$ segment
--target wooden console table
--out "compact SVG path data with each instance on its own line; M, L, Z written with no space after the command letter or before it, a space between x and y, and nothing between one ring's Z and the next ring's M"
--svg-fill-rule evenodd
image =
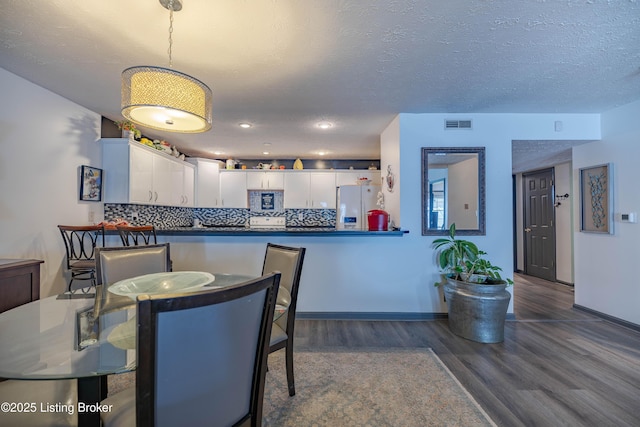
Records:
M40 264L45 261L32 259L0 259L0 313L20 305L36 300L40 299Z

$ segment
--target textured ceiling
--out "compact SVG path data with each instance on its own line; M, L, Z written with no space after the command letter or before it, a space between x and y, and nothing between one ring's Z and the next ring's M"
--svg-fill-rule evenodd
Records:
M183 9L174 16L173 67L206 82L214 92L214 128L205 134L185 135L144 132L150 136L169 140L186 152L213 157L258 158L317 158L321 150L333 158L379 158L379 135L397 113L502 113L597 113L640 99L640 3L636 0L603 1L589 0L415 0L378 1L336 0L223 0L211 1L183 0ZM135 65L168 66L168 11L155 0L0 0L0 66L111 119L120 119L120 75L123 69ZM331 121L335 125L325 132L314 127L318 121ZM238 122L253 123L251 130L239 129ZM263 157L266 142L271 154ZM212 151L225 153L214 157Z

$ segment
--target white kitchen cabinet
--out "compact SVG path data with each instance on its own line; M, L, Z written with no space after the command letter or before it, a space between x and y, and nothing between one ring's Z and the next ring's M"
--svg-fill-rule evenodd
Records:
M310 179L309 194L310 204L310 208L315 209L336 209L336 188L335 173L318 173L310 172Z
M220 175L221 161L197 158L191 158L186 160L195 166L195 202L194 206L198 207L209 208L220 207Z
M300 172L294 171L285 173L284 182L284 207L291 209L335 209L336 199L335 173L331 172Z
M195 167L190 164L174 162L171 162L171 187L172 205L177 206L194 207Z
M172 205L172 161L147 150L140 146L130 145L129 185L130 191L129 203L137 203L161 205Z
M304 209L309 208L309 194L310 172L301 172L293 171L284 173L284 209Z
M251 190L270 189L277 189L282 190L284 187L284 172L275 171L271 172L255 171L247 171L247 189Z
M243 171L229 170L229 171L220 171L220 198L221 202L220 206L224 208L248 208L247 179L247 173Z
M172 206L188 206L193 200L193 167L184 162L145 146L122 138L103 138L101 141L103 145L103 159L105 203L133 203ZM174 179L174 172L178 170L177 165L181 168L189 167L191 173L187 173L182 169L179 191ZM177 203L173 192L178 190L182 196L181 200L191 202Z

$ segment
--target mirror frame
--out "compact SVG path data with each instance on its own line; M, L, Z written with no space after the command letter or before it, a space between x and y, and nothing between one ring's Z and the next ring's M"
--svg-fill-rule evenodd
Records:
M459 153L478 154L478 229L456 229L456 235L485 235L485 213L486 209L485 202L485 147L421 147L422 153L421 157L422 165L422 236L432 236L447 235L449 230L436 230L428 228L429 222L428 210L429 200L428 158L429 154L440 153Z

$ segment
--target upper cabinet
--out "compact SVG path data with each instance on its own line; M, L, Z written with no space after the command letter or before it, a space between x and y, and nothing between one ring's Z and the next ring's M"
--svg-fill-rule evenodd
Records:
M227 208L248 208L247 177L247 173L244 171L231 170L229 171L222 171L220 174L220 207Z
M311 209L336 209L336 177L335 173L310 172L310 183L309 190Z
M305 172L291 171L284 174L284 205L285 209L334 209L336 205L336 195L335 172Z
M253 190L268 189L275 189L282 190L284 187L284 172L276 171L271 172L267 171L247 171L247 189Z
M212 208L221 207L220 194L220 174L221 162L215 160L196 158L191 158L186 160L196 166L195 177L195 207Z
M177 206L194 207L195 179L195 168L189 164L183 164L176 162L171 162L171 169L172 205Z
M103 167L105 174L105 203L133 203L172 206L193 206L194 194L194 166L153 149L134 143L130 143L128 139L116 138L103 138L102 142L103 146Z

